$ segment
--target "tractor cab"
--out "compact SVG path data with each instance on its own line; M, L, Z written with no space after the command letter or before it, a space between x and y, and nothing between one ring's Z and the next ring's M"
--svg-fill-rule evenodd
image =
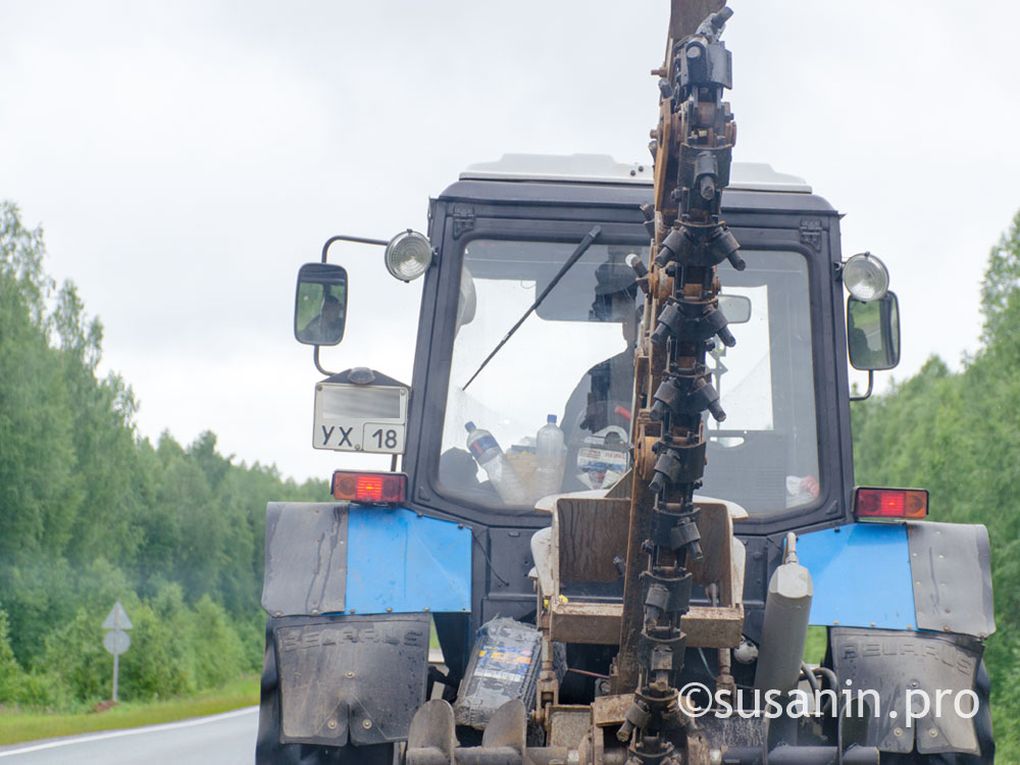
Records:
M648 262L649 232L642 208L651 200L650 167L621 164L602 156L545 157L508 155L498 162L474 165L431 203L428 237L406 232L388 244L386 265L399 279L417 273L425 277L406 445L402 430L399 437L410 497L436 511L486 526L542 524L546 518L534 504L549 493L610 490L631 468L636 343L644 317L644 281L634 265ZM737 164L724 200L727 220L743 245L746 270L721 265L721 310L739 330L735 348L718 343L708 361L726 420L708 420L708 465L701 493L740 504L747 512L746 533L761 534L848 519L850 456L843 279L837 213L801 179L773 171L768 165ZM898 361L898 309L880 260L862 255L859 281L879 281L851 331L853 360L858 368L885 369ZM565 461L555 481L539 472L537 432L554 419L565 443ZM317 447L336 448L341 428L323 442L331 423L316 421ZM381 450L387 429L357 440L358 450ZM317 318L302 316L295 321L298 340L318 329ZM579 243L592 236L583 252L575 256Z

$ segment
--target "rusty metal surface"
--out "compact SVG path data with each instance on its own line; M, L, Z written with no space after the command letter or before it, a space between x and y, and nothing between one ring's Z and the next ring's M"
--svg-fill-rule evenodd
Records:
M407 765L454 765L454 752L457 745L455 730L454 712L449 703L441 699L433 699L422 705L415 714L410 725L406 747L405 761Z
M658 614L646 602L648 587L657 588L668 580L686 576L688 561L703 557L694 527L697 512L691 501L704 468L704 437L700 413L708 408L717 419L724 419L704 364L710 336L730 345L734 343L716 304L719 286L715 265L724 258L741 268L736 243L720 216L721 191L727 184L736 129L722 90L731 83L729 54L719 39L729 11L709 17L726 5L720 0L695 0L671 3L670 30L664 65L653 73L660 77L660 119L652 134L655 163L654 209L645 212L654 231L642 336L638 346L633 443L638 447L632 485L623 615L614 690L625 691L639 683L648 651L673 651L672 672L682 665L680 621L688 606L679 602ZM666 539L660 527L673 522L673 535Z
M582 588L587 584L596 583L610 584L619 581L620 573L614 563L614 558L624 554L629 512L629 500L623 499L563 497L557 502L553 525L556 535L559 583L560 591L569 594L572 584Z
M615 737L627 746L632 760L649 765L678 762L708 763L709 752L693 721L675 700L688 645L727 640L721 647L736 646L742 637L733 617L743 618L739 607L715 609L692 620L691 594L696 573L702 584L718 585L726 601L732 597L731 532L728 515L721 526L700 527L694 493L702 484L706 455L705 412L721 423L726 417L711 379L708 353L720 343L730 348L737 343L718 304L717 266L726 259L737 271L744 268L737 241L721 216L722 191L728 185L736 126L723 92L732 85L731 57L720 37L732 13L722 0L673 0L665 61L653 74L659 76L659 122L650 133L654 167L653 208L642 207L652 239L648 266L633 265L646 296L637 354L632 442L635 448L619 653L613 672L612 690L619 693L634 689L635 697ZM708 631L695 644L690 633L696 623Z
M550 707L550 737L547 745L554 747L566 747L572 749L577 749L585 735L589 733L591 728L591 708L586 705L563 705Z
M598 728L619 725L623 722L625 716L633 701L633 694L624 694L605 696L596 698L592 704L592 725Z
M602 645L612 645L619 635L624 609L623 604L569 602L551 605L551 635L554 640L570 643ZM739 643L742 635L744 615L742 605L732 606L693 606L681 619L682 628L687 636L687 645L691 647L714 648L724 648Z

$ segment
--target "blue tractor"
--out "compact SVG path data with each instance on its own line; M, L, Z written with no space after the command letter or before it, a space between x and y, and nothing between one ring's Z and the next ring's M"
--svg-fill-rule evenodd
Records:
M844 258L840 247L840 214L802 180L763 165L730 163L732 116L718 95L729 85L729 57L718 38L728 14L723 9L695 28L678 22L661 72L661 118L652 145L655 163L619 164L608 157L511 155L472 167L430 203L428 234L405 231L387 242L336 236L326 242L320 261L301 267L295 305L295 338L314 347L316 367L325 375L315 388L313 447L390 456L390 470L336 470L331 502L268 504L263 606L268 613L256 762L354 765L858 765L862 763L993 763L988 677L982 665L983 641L994 631L987 530L927 521L928 493L922 489L854 486L850 407L871 392L874 371L894 368L901 354L898 303L883 263L868 252ZM321 367L318 349L343 339L349 283L345 269L327 256L347 240L380 244L388 271L403 282L424 277L413 376L409 385L366 367L333 374ZM868 373L864 396L852 396L847 363ZM718 12L717 0L689 4ZM818 655L805 661L810 634Z
M409 386L363 367L327 377L315 387L314 447L395 455L401 472L335 472L332 503L273 503L268 506L264 606L269 613L258 762L389 762L406 742L413 716L432 697L469 709L486 685L519 689L534 730L610 696L610 677L622 640L624 563L627 553L627 472L640 452L630 441L635 349L644 297L627 257L648 258L648 237L641 209L652 196L646 167L593 156L507 156L500 162L472 167L430 204L428 237L404 232L386 246L386 265L397 278L425 277L413 378ZM770 582L787 553L786 535L797 534L796 555L811 577L810 625L827 628L825 674L878 693L883 714L846 724L841 741L905 758L967 752L964 762L992 762L987 677L981 665L982 641L994 630L986 529L928 522L926 492L853 486L847 353L856 369L887 369L899 355L898 306L882 264L870 254L842 259L838 213L803 181L761 165L736 165L722 203L748 266L741 272L722 267L723 305L740 335L740 345L716 350L710 363L728 419L709 430L703 493L716 508L727 569L708 576L692 606L685 668L709 687L727 664L737 685L750 687L769 648L763 641ZM295 308L298 340L334 296L342 325L347 285L343 267L317 262L302 267ZM529 491L537 470L536 435L555 413L567 452L558 496L540 497ZM602 231L465 392L463 386L516 320L530 308L596 224ZM467 422L486 432L526 492L515 497L485 470ZM908 688L929 693L931 710L908 726L906 704ZM507 654L494 664L475 660L478 634ZM958 700L962 690L978 698L977 714ZM458 724L462 742L486 728ZM947 691L939 717L933 709L938 691Z

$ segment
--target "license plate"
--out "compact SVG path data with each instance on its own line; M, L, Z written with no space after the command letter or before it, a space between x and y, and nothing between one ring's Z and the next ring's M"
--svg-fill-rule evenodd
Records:
M312 438L313 448L326 450L394 454L403 454L405 446L406 420L409 393L407 387L360 385L342 383L319 383L316 387L314 420Z

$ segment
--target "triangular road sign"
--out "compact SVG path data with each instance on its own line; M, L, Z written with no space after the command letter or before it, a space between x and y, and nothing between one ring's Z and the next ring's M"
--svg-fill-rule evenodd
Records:
M102 628L108 630L131 630L132 624L127 614L120 601L118 599L102 624Z

